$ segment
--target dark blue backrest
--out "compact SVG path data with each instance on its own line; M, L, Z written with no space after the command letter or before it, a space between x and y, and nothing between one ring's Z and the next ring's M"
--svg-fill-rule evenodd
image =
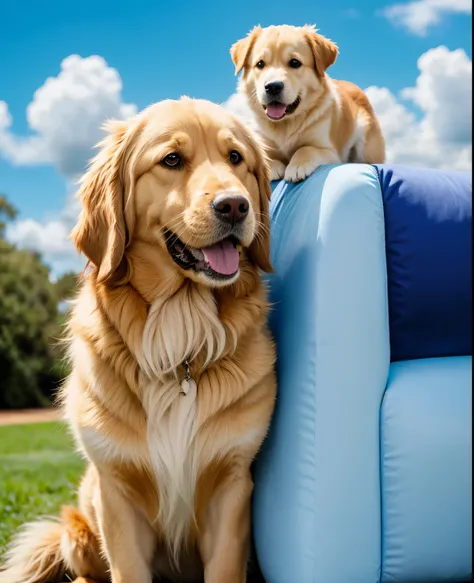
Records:
M443 356L472 355L472 273L471 269L472 179L468 173L424 169L392 165L377 165L383 196L385 218L389 305L391 354L392 361Z

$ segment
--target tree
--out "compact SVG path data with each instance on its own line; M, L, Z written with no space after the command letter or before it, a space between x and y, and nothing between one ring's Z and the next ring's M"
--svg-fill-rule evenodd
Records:
M4 238L6 227L7 222L15 219L17 215L17 211L15 207L9 202L4 194L0 194L0 238ZM1 218L4 216L5 220Z
M74 272L65 272L56 282L55 287L58 299L58 301L65 301L71 299L74 295L77 289L78 283L78 275Z
M6 223L2 222L0 226L0 408L18 408L48 405L61 380L67 372L62 359L63 351L58 341L62 334L58 305L60 298L69 294L73 286L73 275L60 279L56 285L50 281L49 268L43 264L39 254L17 248L3 239ZM10 220L16 216L16 210L3 195L0 199L0 215Z

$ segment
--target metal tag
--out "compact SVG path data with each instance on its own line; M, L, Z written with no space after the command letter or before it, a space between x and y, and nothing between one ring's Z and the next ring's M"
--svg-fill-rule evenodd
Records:
M186 395L187 395L191 392L196 392L197 388L196 382L191 378L187 378L183 379L180 386L181 388L181 394Z

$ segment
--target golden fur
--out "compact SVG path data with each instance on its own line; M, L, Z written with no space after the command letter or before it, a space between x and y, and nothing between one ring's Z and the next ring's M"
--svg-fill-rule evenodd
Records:
M244 583L250 532L251 463L267 432L275 400L274 347L266 329L267 301L258 268L270 271L268 202L270 195L268 164L254 138L239 121L219 107L208 102L184 98L155 104L128 122L111 122L108 136L83 179L80 190L82 212L71 238L91 263L70 316L72 374L62 389L63 412L89 465L79 490L79 509L64 508L59 521L44 521L26 526L12 543L4 569L0 574L0 583L34 583L59 581L63 571L83 582L151 583L153 575L167 577L175 581L196 581L204 574L205 583ZM238 192L250 201L250 211L242 231L239 273L226 283L212 281L205 274L179 268L166 248L165 229L173 230L185 244L198 248L213 244L219 231L211 204L217 193ZM197 394L180 395L185 360L190 360L191 374L197 383ZM180 169L166 168L161 161L171 152L179 152L186 162ZM233 166L229 161L229 150L241 152L243 161Z
M281 179L296 182L303 180L322 164L348 162L383 163L385 158L385 145L378 121L367 97L361 89L350 82L332 80L325 71L337 60L338 48L333 42L317 33L313 26L299 27L284 25L264 28L257 26L243 39L235 43L230 50L237 74L243 70L243 74L239 84L239 91L244 94L254 115L257 126L267 145L272 164L272 179ZM285 84L281 99L287 105L298 103L295 110L276 120L269 118L266 112L266 106L269 99L265 91L265 84L279 80ZM302 65L298 68L292 68L289 62L296 58ZM261 68L256 63L264 64Z

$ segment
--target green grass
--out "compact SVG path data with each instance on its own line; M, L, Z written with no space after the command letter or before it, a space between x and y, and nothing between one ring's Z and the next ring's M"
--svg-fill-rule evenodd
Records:
M11 536L20 525L39 516L56 514L62 504L75 501L77 485L84 468L84 462L74 450L72 440L68 434L64 425L57 423L40 423L0 427L0 565L2 555ZM257 573L250 576L249 583L264 583Z
M0 558L11 536L20 525L39 516L56 514L62 504L75 501L78 482L84 468L84 462L74 450L72 440L62 423L40 423L0 427Z

